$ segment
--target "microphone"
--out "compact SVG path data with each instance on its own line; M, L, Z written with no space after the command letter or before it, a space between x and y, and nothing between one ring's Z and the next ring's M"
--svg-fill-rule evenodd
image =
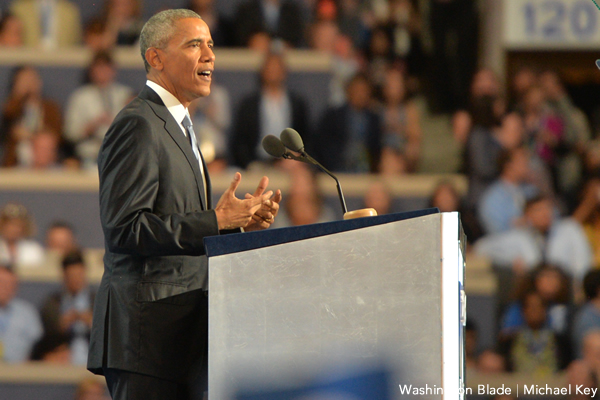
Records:
M270 155L276 158L282 158L286 152L285 146L283 144L280 139L273 135L268 135L263 138L262 142L262 146L265 151Z
M304 149L304 143L299 133L295 130L291 128L285 128L280 135L282 145L291 150L299 153L303 156L297 161L301 161L315 165L322 171L327 174L335 180L342 209L344 214L348 214L345 200L340 183L337 177L309 155L308 155Z
M265 151L270 155L276 158L280 158L291 159L298 161L309 163L307 159L303 157L299 157L287 151L284 145L279 138L273 135L268 135L263 138L262 142L262 146Z

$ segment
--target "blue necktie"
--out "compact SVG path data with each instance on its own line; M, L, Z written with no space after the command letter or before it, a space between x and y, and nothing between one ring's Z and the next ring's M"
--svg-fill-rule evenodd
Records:
M205 176L205 173L201 156L197 142L196 135L193 129L193 125L188 115L186 114L182 122L182 124L186 130L186 134L192 148L193 152L195 156L198 161L199 167L202 177L203 182L204 194L205 200L207 196L207 190L206 188L207 184L207 180Z

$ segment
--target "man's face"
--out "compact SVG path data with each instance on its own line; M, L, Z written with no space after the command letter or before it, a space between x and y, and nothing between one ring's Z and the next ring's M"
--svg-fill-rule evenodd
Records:
M213 51L213 41L208 26L203 20L195 18L185 18L177 21L175 31L166 48L157 50L161 56L163 68L160 75L167 89L186 107L192 100L209 95L215 58Z

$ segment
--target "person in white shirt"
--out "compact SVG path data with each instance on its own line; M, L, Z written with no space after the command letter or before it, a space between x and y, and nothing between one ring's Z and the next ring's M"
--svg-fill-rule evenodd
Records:
M133 93L130 88L115 81L116 73L116 67L110 53L101 50L95 54L88 69L88 75L89 83L82 86L74 91L69 98L66 110L65 126L64 133L65 137L74 144L76 154L81 159L83 169L95 167L98 152L105 134L116 114L132 99Z

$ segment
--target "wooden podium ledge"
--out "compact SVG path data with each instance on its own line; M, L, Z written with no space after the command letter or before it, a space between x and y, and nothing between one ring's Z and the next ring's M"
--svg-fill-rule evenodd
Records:
M465 194L467 189L467 180L465 176L460 174L413 174L396 177L383 177L367 174L339 174L338 176L346 196L353 197L363 197L371 184L378 179L386 183L394 197L429 197L439 182L443 180L452 182L460 194ZM99 184L97 171L30 171L8 168L0 170L0 191L41 191L90 192L97 193ZM238 193L249 192L254 192L257 183L263 175L269 176L270 180L269 188L279 188L285 191L289 188L290 180L288 175L277 169L262 169L258 171L243 171ZM233 170L219 174L211 174L211 181L214 193L222 193L228 188L233 177ZM321 175L317 181L324 195L329 196L338 196L334 181L329 176Z

